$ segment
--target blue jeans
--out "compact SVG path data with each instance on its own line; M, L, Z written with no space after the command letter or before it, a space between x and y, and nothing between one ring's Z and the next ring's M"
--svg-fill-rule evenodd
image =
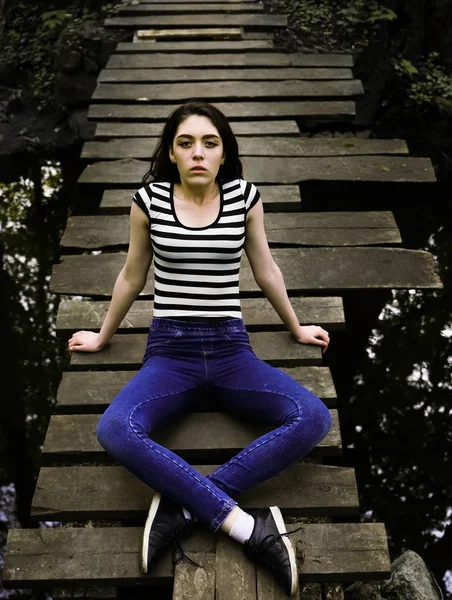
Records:
M187 509L211 530L216 531L236 504L236 498L244 491L273 476L313 449L327 434L331 425L330 413L322 401L288 375L260 360L253 352L243 321L238 319L196 321L154 318L151 325L142 367L134 378L119 392L101 418L97 430L98 439L103 448L120 463L145 483ZM231 459L205 477L176 454L152 440L152 431L169 423L191 407L196 399L205 392L214 403L214 407L256 421L273 424L276 428L257 439Z

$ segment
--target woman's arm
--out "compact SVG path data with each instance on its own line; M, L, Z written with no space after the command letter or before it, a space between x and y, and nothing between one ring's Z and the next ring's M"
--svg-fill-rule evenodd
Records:
M68 351L75 351L96 352L108 344L136 298L144 287L152 258L152 249L149 232L148 218L140 208L133 201L130 214L130 242L126 262L118 276L115 283L109 308L99 333L88 331L79 331L73 334L68 343Z
M296 340L302 343L321 345L325 353L329 343L329 336L327 331L317 326L300 326L299 322L288 297L283 277L279 268L274 261L267 240L264 225L264 214L262 201L260 199L247 214L245 250L256 282L263 292L287 328Z

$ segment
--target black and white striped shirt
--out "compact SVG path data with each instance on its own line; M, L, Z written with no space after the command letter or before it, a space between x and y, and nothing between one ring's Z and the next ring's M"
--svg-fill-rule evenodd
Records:
M152 183L138 190L132 199L148 215L154 258L155 293L154 298L154 317L190 316L242 318L239 291L239 269L245 238L245 227L247 212L259 201L260 195L255 185L239 179L220 184L220 209L217 218L211 225L204 227L188 227L179 222L174 207L173 191L174 185L167 182Z

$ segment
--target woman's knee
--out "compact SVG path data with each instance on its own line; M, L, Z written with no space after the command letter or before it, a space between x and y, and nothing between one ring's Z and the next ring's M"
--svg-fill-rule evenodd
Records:
M101 417L97 426L96 433L98 441L105 451L112 455L117 455L121 448L124 447L124 438L127 433L127 425L126 420L121 418L117 415L113 415L107 410Z
M318 443L329 433L332 423L331 413L322 400L315 396L311 405L311 420L315 433L315 437L318 438L316 443Z

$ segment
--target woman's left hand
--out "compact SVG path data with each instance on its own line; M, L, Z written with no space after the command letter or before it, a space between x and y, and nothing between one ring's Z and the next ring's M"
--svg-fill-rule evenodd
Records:
M300 326L298 332L292 334L298 342L306 344L311 344L318 345L322 346L322 353L325 353L328 347L330 339L327 331L322 328L318 326L311 325L309 326Z

